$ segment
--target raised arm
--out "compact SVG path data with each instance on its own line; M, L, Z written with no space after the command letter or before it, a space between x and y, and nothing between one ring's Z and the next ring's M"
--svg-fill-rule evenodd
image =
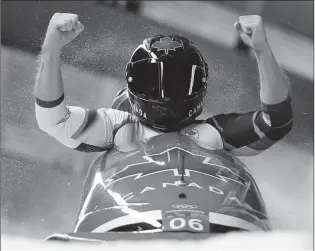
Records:
M34 90L34 94L36 99L35 108L37 121L40 129L47 133L66 146L80 151L95 152L105 151L113 146L113 140L114 134L120 126L126 123L134 121L134 117L127 113L111 109L105 109L91 110L80 107L72 106L66 106L64 98L64 89L60 65L60 53L63 46L71 41L83 30L83 26L78 20L78 16L74 14L62 13L56 13L51 19L49 24L39 60L39 67Z
M293 119L290 95L290 84L286 76L278 65L270 48L267 41L261 18L258 16L244 16L234 25L239 32L244 42L250 46L254 50L258 66L260 79L260 88L261 110L251 112L243 114L221 114L208 119L207 122L214 126L219 130L224 141L224 148L237 155L255 155L269 148L276 142L283 138L292 128Z
M260 79L260 97L262 102L269 105L281 103L283 101L288 98L290 90L290 84L286 76L280 68L277 63L275 59L271 49L268 43L265 31L263 25L261 17L256 15L250 16L241 16L238 22L235 23L235 27L238 31L244 42L254 50L258 66L259 73Z
M83 25L78 20L78 16L75 14L55 13L49 24L39 60L39 67L34 92L37 100L45 102L57 101L57 100L61 99L64 92L63 82L61 73L60 62L60 55L62 47L70 42L84 30Z

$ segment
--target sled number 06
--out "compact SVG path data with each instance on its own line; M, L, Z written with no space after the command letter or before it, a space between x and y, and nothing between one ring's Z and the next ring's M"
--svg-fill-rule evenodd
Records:
M195 231L203 231L204 229L204 227L202 223L202 220L198 219L192 219L178 218L174 218L170 220L169 225L172 230L179 230L184 228L188 226L190 228Z

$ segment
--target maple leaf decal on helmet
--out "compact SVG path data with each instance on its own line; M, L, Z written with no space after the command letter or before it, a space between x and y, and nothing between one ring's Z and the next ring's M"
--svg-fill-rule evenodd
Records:
M177 47L178 48L183 47L179 42L175 41L173 41L173 39L169 37L164 37L159 40L161 41L157 41L152 44L151 48L155 48L159 50L158 51L164 50L166 55L167 53L168 55L168 51L171 50L175 51Z

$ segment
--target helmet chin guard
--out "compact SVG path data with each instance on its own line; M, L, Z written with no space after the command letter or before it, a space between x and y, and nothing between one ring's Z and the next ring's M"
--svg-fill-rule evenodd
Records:
M203 109L203 105L204 97L206 92L202 92L197 96L179 103L166 101L159 101L147 99L142 98L133 94L129 89L128 91L133 113L139 118L142 123L157 130L168 132L173 132L179 130L189 124L194 122L195 118L201 114Z
M208 70L207 65L198 49L186 38L174 35L168 36L159 35L145 39L143 43L136 49L127 65L126 77L128 88L129 97L134 114L138 116L141 121L148 126L161 131L176 131L193 122L202 112L203 100L205 96L207 87Z

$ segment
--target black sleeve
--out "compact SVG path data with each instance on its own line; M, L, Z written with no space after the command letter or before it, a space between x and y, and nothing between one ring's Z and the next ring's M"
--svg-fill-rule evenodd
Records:
M241 113L220 114L207 119L206 122L215 127L220 133L223 140L225 149L236 155L255 155L267 149L288 134L292 128L293 120L291 101L290 97L278 104L270 105L262 103L261 106L261 110L240 114Z

